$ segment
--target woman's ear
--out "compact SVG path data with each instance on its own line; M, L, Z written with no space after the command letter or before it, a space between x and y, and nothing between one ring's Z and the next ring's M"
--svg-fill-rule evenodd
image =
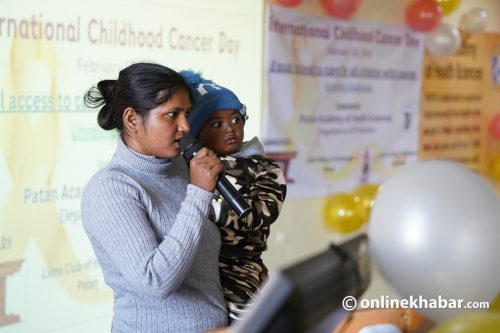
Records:
M128 107L124 110L123 117L123 121L124 127L127 131L128 133L133 134L137 133L139 129L140 123L140 117L132 107Z

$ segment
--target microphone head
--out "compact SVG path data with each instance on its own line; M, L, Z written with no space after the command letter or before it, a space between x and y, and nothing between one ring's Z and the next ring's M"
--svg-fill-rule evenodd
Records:
M183 155L187 162L188 162L195 156L196 152L202 148L203 147L201 143L193 137L188 134L179 139L179 145Z
M180 138L178 142L180 147L183 151L188 148L195 143L196 143L197 140L195 138L188 134L186 134L186 135Z

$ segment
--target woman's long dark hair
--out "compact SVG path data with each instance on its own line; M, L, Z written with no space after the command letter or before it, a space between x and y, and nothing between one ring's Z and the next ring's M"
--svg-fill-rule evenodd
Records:
M175 71L167 67L153 63L135 63L120 71L119 76L117 80L103 80L99 82L86 93L84 97L84 102L88 107L95 108L101 107L97 118L99 126L106 130L117 129L121 133L123 130L123 112L128 107L132 107L143 119L147 119L149 112L153 109L167 101L177 92L181 90L186 91L192 102L192 96L190 88L182 76Z

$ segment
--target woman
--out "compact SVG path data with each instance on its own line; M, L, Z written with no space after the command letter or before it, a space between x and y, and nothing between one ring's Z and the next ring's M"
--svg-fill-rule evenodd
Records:
M114 314L112 332L200 332L227 324L227 316L217 266L220 238L217 226L207 220L218 174L223 170L223 165L209 149L202 148L191 161L189 170L180 155L178 140L189 131L187 114L191 106L191 92L185 81L177 72L158 64L138 63L130 66L121 71L117 80L102 80L86 94L85 101L88 106L101 107L98 116L98 124L105 130L117 129L120 133L116 151L109 165L95 175L85 189L82 200L82 221L102 268L105 280L114 291Z

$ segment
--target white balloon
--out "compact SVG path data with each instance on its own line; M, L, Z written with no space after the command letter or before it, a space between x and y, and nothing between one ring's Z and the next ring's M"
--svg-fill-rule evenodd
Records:
M462 16L460 22L460 26L465 30L471 33L475 33L484 31L487 25L489 17L488 13L485 9L481 8L474 8Z
M427 49L431 54L439 56L448 56L452 55L460 48L461 44L461 36L459 31L456 27L444 22L430 32L426 34L425 39L425 45Z
M484 302L493 300L500 289L500 265L498 259L500 255L500 202L495 191L483 178L460 164L451 161L436 160L419 162L402 168L397 174L382 185L377 195L372 209L369 226L369 244L372 257L386 280L402 298L409 300L419 298L428 302L419 304L418 310L429 318L438 322L466 312L485 310L464 309L466 303L472 301ZM445 308L429 308L432 301L446 300ZM450 301L458 301L464 299L461 308L450 308Z

